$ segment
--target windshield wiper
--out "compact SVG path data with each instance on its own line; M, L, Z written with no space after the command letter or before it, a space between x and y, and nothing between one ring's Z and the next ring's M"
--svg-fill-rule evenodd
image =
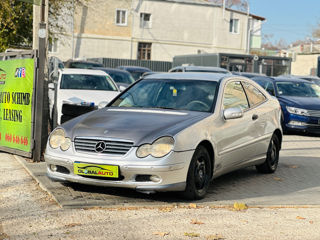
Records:
M178 109L168 107L154 107L152 108L161 109L173 110L177 110Z

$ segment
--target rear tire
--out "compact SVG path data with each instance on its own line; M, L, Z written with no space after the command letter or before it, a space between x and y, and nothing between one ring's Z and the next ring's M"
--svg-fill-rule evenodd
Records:
M210 182L212 174L212 169L211 165L210 156L206 148L202 145L198 146L193 155L189 168L187 178L187 183L185 191L182 194L185 199L194 200L200 199L204 198L207 192Z
M256 166L257 171L263 173L273 173L276 171L278 164L279 160L280 142L277 136L274 134L271 139L269 145L267 153L265 162L263 164L257 165Z

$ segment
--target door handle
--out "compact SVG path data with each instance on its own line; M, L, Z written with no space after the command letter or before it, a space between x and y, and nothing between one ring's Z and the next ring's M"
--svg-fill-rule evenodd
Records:
M258 115L257 114L253 114L252 116L252 120L257 120L258 119Z

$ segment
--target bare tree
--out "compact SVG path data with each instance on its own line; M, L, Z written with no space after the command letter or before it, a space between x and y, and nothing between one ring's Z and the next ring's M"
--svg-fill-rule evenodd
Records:
M262 40L263 42L261 47L267 50L281 50L289 48L287 42L283 39L282 38L277 41L273 41L273 34L264 34Z
M225 1L225 5L227 8L231 8L243 11L247 11L248 7L248 1L246 0L206 0L209 2L211 2L215 4L222 5L223 5L223 2Z
M67 15L72 15L73 10L72 1L70 0L49 0L49 29L50 33L57 32L62 33L66 31L65 27L66 25L67 18L64 17ZM80 6L86 3L91 0L73 0L74 6L75 7L80 5Z
M319 39L320 37L320 23L318 23L316 27L313 28L312 35L313 37Z

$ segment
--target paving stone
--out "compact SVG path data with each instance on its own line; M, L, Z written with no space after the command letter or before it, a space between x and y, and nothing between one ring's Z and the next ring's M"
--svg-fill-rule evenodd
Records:
M245 168L220 177L214 180L210 187L206 198L197 202L198 204L213 205L227 205L232 204L236 201L244 202L249 205L320 205L320 180L319 176L320 168L320 137L292 135L285 135L283 141L283 147L281 151L279 165L275 174L261 174L256 171L254 167ZM176 193L159 193L151 195L141 194L129 189L96 187L79 184L64 184L53 182L46 177L46 167L45 163L30 163L20 159L20 161L30 173L40 184L45 190L49 192L62 207L82 208L96 206L141 206L173 204L189 204L179 199Z

